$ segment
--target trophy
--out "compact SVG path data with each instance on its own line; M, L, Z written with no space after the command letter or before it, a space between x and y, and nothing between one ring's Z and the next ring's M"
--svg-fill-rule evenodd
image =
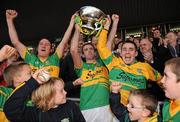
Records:
M80 26L81 28L81 33L87 36L88 36L88 37L93 35L97 37L102 29L103 25L104 20L105 21L106 14L105 16L104 12L97 8L92 6L83 6L85 7L81 7L79 11L77 12L79 12L79 16L76 16L75 21L76 24L77 22Z

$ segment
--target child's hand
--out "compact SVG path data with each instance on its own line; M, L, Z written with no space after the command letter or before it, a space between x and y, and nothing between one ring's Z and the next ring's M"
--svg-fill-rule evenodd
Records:
M79 79L76 79L73 83L74 86L81 85L83 84L83 80L81 78L77 78Z
M119 91L122 85L120 82L112 82L111 87L113 93L119 93Z

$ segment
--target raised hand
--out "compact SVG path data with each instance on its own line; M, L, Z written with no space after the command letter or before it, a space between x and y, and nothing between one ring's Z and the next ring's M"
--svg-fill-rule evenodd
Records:
M12 10L8 9L7 11L6 9L6 19L8 20L12 20L18 16L18 14L16 10Z
M153 56L152 52L145 52L147 53L143 53L144 59L149 63L151 63L153 60Z
M83 80L81 78L77 78L79 79L76 79L73 83L74 86L81 85L83 84Z
M111 24L111 19L109 15L106 15L108 16L104 19L107 20L102 24L104 25L104 29L109 30L109 28Z
M111 87L112 92L115 93L119 93L119 91L122 85L120 82L112 82Z
M2 47L0 51L0 61L6 60L7 59L13 55L16 54L17 50L14 48L8 45L6 45Z
M76 12L71 16L71 21L69 22L74 24L75 22L76 15L77 17L79 15L78 12Z
M112 19L114 23L118 23L119 21L119 15L115 14L113 14L112 17Z

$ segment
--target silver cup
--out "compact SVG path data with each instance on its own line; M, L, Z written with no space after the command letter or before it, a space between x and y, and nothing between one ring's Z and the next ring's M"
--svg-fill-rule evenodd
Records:
M81 30L82 33L89 36L93 35L98 36L99 32L102 28L103 26L102 24L105 19L106 15L105 16L104 12L97 8L92 6L83 6L85 7L81 7L79 11L79 15L81 22L80 24Z

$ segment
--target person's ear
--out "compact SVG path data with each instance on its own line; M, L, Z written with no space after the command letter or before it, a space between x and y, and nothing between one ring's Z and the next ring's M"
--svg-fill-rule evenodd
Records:
M138 56L138 51L136 50L135 58L136 57Z
M150 44L151 50L153 48L153 44L151 42Z
M21 81L21 77L17 76L16 75L13 79L12 83L9 84L14 85L12 86L16 87L15 84L19 81Z
M143 117L148 117L151 113L151 111L145 108L144 107L142 114Z

